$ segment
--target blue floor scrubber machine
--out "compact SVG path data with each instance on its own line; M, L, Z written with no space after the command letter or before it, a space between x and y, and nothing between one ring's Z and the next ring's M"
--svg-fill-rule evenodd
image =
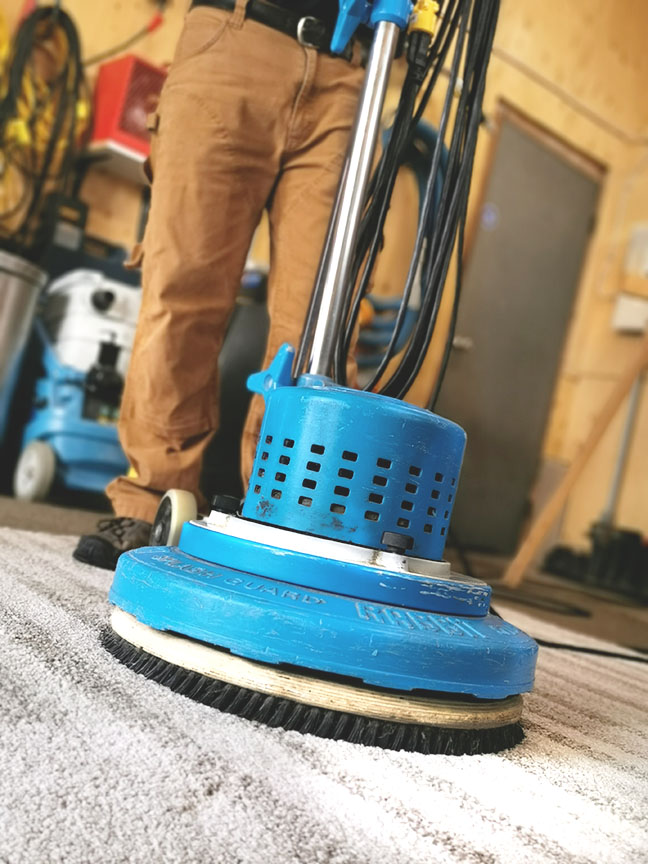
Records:
M81 269L72 271L57 279L47 288L34 326L40 344L42 373L36 382L30 417L23 433L22 448L14 473L14 494L22 500L44 500L55 485L72 489L101 493L109 481L129 468L118 439L116 424L124 378L129 361L141 295L136 287L106 278L101 272Z
M331 47L342 52L359 23L375 28L363 90L299 351L284 345L268 370L251 376L248 386L265 397L265 412L249 488L243 501L216 495L209 515L200 519L177 491L163 498L153 530L155 545L121 555L111 590L112 617L103 638L106 648L132 669L202 703L272 726L379 747L431 753L463 754L499 751L521 741L522 694L533 686L537 647L529 637L490 612L490 587L453 571L443 558L465 443L464 431L450 421L403 401L430 343L453 248L461 239L488 59L497 17L498 0L444 0L439 18L436 2L396 0L344 1ZM447 60L450 74L402 305L375 377L363 392L345 385L346 354L352 339L358 307L379 249L391 190L412 133ZM389 139L370 179L391 62L406 30L407 73ZM421 289L419 314L397 361L393 349L407 314L409 295L417 278ZM449 148L439 196L436 191L444 139Z

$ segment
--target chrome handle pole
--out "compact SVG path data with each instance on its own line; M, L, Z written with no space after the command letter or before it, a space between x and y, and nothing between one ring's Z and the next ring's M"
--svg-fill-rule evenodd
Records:
M309 316L312 332L305 332L302 338L304 344L311 344L307 371L313 374L328 375L332 366L336 336L343 323L342 319L357 237L377 141L381 116L392 63L400 31L398 26L390 22L380 22L376 27L350 142L345 171L341 179L329 229L329 241L323 255L315 295L319 300L316 316Z

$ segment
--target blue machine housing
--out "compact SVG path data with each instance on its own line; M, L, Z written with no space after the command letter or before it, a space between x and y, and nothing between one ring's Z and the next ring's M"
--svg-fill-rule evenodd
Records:
M532 689L538 645L521 631L488 612L490 589L475 580L458 580L431 566L430 575L393 572L383 565L388 557L370 551L399 551L434 562L442 558L465 445L465 434L460 427L434 414L390 398L340 387L320 376L292 377L293 349L284 345L268 370L249 377L249 388L264 395L266 406L250 484L239 519L248 536L234 536L226 519L199 521L184 526L179 547L144 547L120 556L108 599L147 627L186 636L262 663L298 668L403 693L454 694L471 699L500 700ZM413 5L407 0L340 0L340 12L331 50L342 51L360 24L391 20L404 28ZM340 552L345 547L370 547L368 560ZM309 538L299 549L284 534Z
M378 569L369 562L334 559L329 546L329 558L312 543L307 551L279 546L277 540L246 539L219 532L217 536L209 525L199 522L190 522L184 524L179 544L181 551L201 560L303 587L349 596L359 597L375 602L401 606L413 610L440 612L468 617L484 616L489 610L491 590L487 584L448 574L442 578L435 578L418 573L391 570L384 566Z
M341 387L323 377L304 375L295 386L282 386L289 378L294 355L292 347L284 345L268 371L250 378L250 387L264 394L266 406L249 489L242 511L243 517L307 533L380 549L390 546L382 540L385 532L401 535L404 548L412 555L433 560L442 559L467 436L459 426L432 413L392 398Z
M532 689L537 646L528 636L492 614L479 618L423 612L315 590L206 562L173 547L147 547L120 556L109 600L153 629L171 631L228 649L240 656L271 664L285 664L355 678L369 685L405 691L420 690L467 694L483 699L500 699Z
M65 487L100 493L111 480L128 470L128 462L120 445L115 423L103 423L83 417L85 373L60 363L50 344L44 328L37 322L36 331L43 345L42 361L46 375L37 381L34 396L34 405L30 419L25 428L22 441L23 448L32 440L45 440L53 449L57 459L56 482Z
M430 565L428 573L390 570L400 556L372 556L372 550L385 549L383 531L409 532L412 556L436 560L441 557L465 443L464 431L447 420L396 400L339 387L320 377L305 375L296 382L290 377L294 350L284 345L269 370L250 377L249 387L265 394L266 408L252 479L240 516L215 516L184 525L179 547L147 547L124 554L119 559L109 600L150 628L174 632L267 664L286 664L398 691L431 691L498 700L532 688L537 651L535 641L489 612L490 589L484 584ZM235 520L239 535L233 536L230 520ZM312 499L309 506L298 500L304 495ZM370 506L379 518L366 518Z

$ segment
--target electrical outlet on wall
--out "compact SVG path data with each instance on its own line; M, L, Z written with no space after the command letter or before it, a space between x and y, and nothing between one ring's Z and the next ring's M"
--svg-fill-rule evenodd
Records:
M617 296L612 316L612 326L614 330L628 334L634 333L639 334L645 332L648 328L648 298L641 297L621 292Z
M627 274L648 279L648 223L637 223L632 230L625 258L624 269Z

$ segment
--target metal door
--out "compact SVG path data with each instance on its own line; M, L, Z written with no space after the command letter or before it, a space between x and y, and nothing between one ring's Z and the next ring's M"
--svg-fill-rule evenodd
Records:
M436 411L465 427L468 443L451 529L465 546L506 554L515 550L527 515L529 498L540 460L541 447L575 293L588 240L594 221L600 179L523 127L503 119L474 244L468 263L453 352Z

